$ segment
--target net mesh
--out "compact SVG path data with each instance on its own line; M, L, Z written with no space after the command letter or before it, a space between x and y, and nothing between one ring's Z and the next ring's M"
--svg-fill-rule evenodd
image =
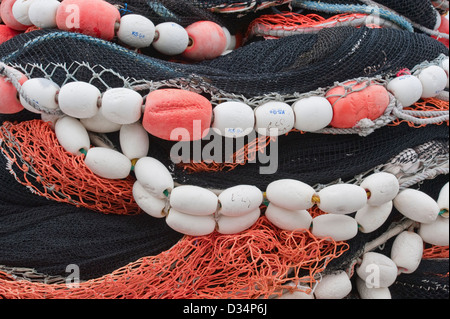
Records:
M324 6L320 6L329 10L341 10L342 12L354 10L357 7L377 7L385 9L399 16L407 18L410 21L427 28L433 30L437 23L439 14L435 8L429 0L415 0L411 1L407 0L400 1L394 0L379 0L375 1L367 0L329 0L325 1L321 1ZM312 9L318 1L314 1L294 0L294 5L304 6Z
M132 199L131 188L133 176L123 181L109 181L96 177L84 166L83 156L73 157L60 147L50 126L31 113L23 112L15 115L1 116L2 125L0 130L2 173L0 240L0 297L14 298L269 298L296 289L309 292L323 274L351 268L368 243L382 234L402 218L396 211L377 233L359 235L349 242L341 243L315 238L308 232L284 232L273 227L264 216L250 230L235 236L212 235L199 238L183 237L169 229L163 220L156 220L142 213ZM263 100L308 93L351 79L395 76L399 72L448 54L448 48L424 34L389 28L345 27L326 28L312 34L300 34L269 41L256 37L231 53L213 60L194 64L179 63L157 55L151 48L135 52L114 44L82 35L52 30L30 30L0 45L0 60L31 77L46 77L60 85L73 81L86 81L103 91L115 87L130 87L144 95L157 88L174 87L195 91L209 98L221 97ZM149 156L159 159L171 172L176 182L218 189L245 183L265 189L271 181L286 178L298 179L317 188L340 181L358 182L370 172L389 168L398 176L403 186L418 188L436 198L440 189L448 180L448 169L442 168L448 161L448 121L425 125L403 118L363 136L356 134L307 134L295 131L275 139L246 140L244 149L237 150L233 157L244 159L245 165L209 166L202 164L174 165L169 156L173 143L152 138ZM154 1L134 0L126 3L113 0L123 14L140 13L156 22L173 21L185 26L199 20L211 20L228 27L232 32L247 32L251 20L271 6L285 5L285 1ZM407 287L402 277L393 293L397 297L421 297L424 277L432 284L437 276L445 289L427 296L442 297L448 289L448 248L429 247L425 255L427 262L434 263L440 258L447 258L447 274L438 267L419 272L408 293L398 287ZM280 150L276 175L259 175L261 163L248 163L261 151L268 150L275 142ZM407 11L429 2L416 0L399 7L395 1L377 1L423 26L432 25L428 7L417 18ZM419 119L426 112L448 112L448 102L427 99L406 110ZM82 280L78 285L68 287L66 266L70 264L80 264ZM104 136L120 151L118 133ZM31 269L29 277L20 277L21 268ZM345 4L361 4L367 1L345 1ZM33 275L43 282L32 282Z

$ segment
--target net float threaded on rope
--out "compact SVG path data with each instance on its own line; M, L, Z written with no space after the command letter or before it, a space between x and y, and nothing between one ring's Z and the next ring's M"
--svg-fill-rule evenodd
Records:
M82 120L64 115L56 120L55 129L62 145L73 154L85 156L85 164L103 177L112 179L125 178L133 171L138 183L136 192L146 208L148 202L159 202L158 209L148 214L165 217L174 228L199 236L208 230L223 230L229 233L232 229L243 231L237 226L254 220L256 208L251 210L241 206L241 211L231 209L233 216L222 215L219 207L227 208L230 203L220 201L217 195L205 189L191 187L192 192L187 195L183 192L188 186L175 187L174 181L169 170L158 160L145 156L145 149L136 150L142 143L138 142L128 150L134 155L127 156L116 151L97 147L91 149L87 130L84 126ZM396 184L393 176L380 174L364 180L364 187L351 184L342 184L329 186L316 193L312 187L292 180L292 185L283 192L276 181L265 191L268 208L267 218L280 226L291 229L293 224L304 229L311 229L316 236L332 238L337 241L348 240L357 235L359 226L356 219L347 215L364 209L368 205L389 206L393 199L402 212L402 200ZM154 104L157 111L168 105L182 105L187 100L194 99L186 105L196 106L186 110L197 117L199 109L209 130L213 111L211 102L197 93L176 89L154 90L148 95L144 110L145 115L153 109L147 106ZM34 101L42 109L33 111L39 113L58 110L59 95L65 85L61 89L51 81L37 78L26 81L20 91L24 103ZM289 128L295 124L295 113L292 107L286 103L274 105L266 103L264 117L271 114L278 118L290 114ZM134 123L138 129L125 133L130 137L122 139L122 148L127 149L130 142L141 141L139 136L146 135L142 126L138 121ZM211 195L211 205L201 205L211 207L208 211L199 212L199 204L192 206L192 197L208 198L200 195L206 192ZM308 209L314 206L319 208L326 214L312 219L305 215ZM85 97L94 105L102 107L107 100L99 99L97 94L89 94ZM238 197L247 198L250 191L247 187L238 187L231 192ZM424 210L430 209L438 206L432 199L425 203ZM140 100L129 99L133 106L128 110L139 109ZM387 185L391 191L386 194L380 194L380 185ZM73 87L88 87L92 84L72 82ZM262 205L264 201L264 196L257 196L255 204ZM378 210L374 209L375 213L383 214L382 220L386 214L384 207ZM379 227L380 221L372 221L371 227L375 229ZM262 108L256 108L253 116L258 124L258 115L256 111ZM178 122L177 114L168 120ZM159 120L167 124L167 115ZM164 211L160 212L163 203L159 199L165 202ZM44 106L48 99L51 108ZM108 115L108 111L101 111L103 116ZM342 227L335 228L336 223L341 223ZM364 90L358 86L357 92ZM79 140L74 140L73 136L78 136ZM69 133L79 131L83 134ZM75 93L71 92L69 96L73 97ZM124 94L131 94L131 89ZM196 224L200 228L195 230ZM8 69L3 68L2 73Z
M133 14L122 15L117 7L103 0L64 0L60 2L56 0L9 0L2 3L0 14L5 24L13 30L24 31L33 26L44 29L55 28L64 31L80 33L112 42L116 37L119 43L134 49L152 47L160 53L169 56L181 56L187 60L194 62L217 58L225 52L235 49L237 45L236 37L225 28L212 21L200 21L193 23L185 28L174 22L164 22L157 25L143 15Z

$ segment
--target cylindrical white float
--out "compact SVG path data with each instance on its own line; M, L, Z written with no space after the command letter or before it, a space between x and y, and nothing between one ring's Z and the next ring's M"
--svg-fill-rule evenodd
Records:
M387 300L392 299L392 296L390 291L389 288L374 288L367 285L365 281L358 277L356 279L356 284L357 290L361 299L365 300L374 299L383 300Z
M448 78L446 72L442 68L438 66L432 65L420 71L421 72L417 75L422 84L423 88L422 98L430 98L436 96L444 90L447 84Z
M74 155L80 155L82 154L81 150L88 151L90 147L90 139L87 131L80 121L74 118L68 116L64 116L56 121L55 126L55 133L58 141L65 150L70 153Z
M417 190L411 189L402 190L394 200L394 205L397 210L405 216L415 221L422 223L433 223L439 215L440 210L435 200L428 195L423 192Z
M256 117L255 127L256 131L261 135L266 136L278 136L283 135L291 131L294 127L295 121L295 117L294 112L291 106L286 103L282 102L272 101L273 102L268 102L260 106L255 109L255 119Z
M57 10L61 3L57 0L33 0L28 10L28 14L30 22L35 26L42 29L47 28L57 28L56 17Z
M415 272L419 266L422 260L423 256L424 243L421 237L416 233L409 231L404 231L397 236L394 241L391 251L391 258L395 263L401 273L411 274Z
M174 230L180 233L191 236L204 236L210 234L215 231L216 223L213 215L205 216L195 216L182 213L172 208L166 218L166 224Z
M352 284L350 279L346 272L342 271L335 274L325 275L320 281L315 288L314 293L316 299L342 299L349 295L352 290Z
M433 245L442 246L449 246L449 219L439 216L434 223L428 224L420 224L418 233L426 243Z
M229 188L223 191L218 197L220 204L219 214L226 216L235 217L241 216L251 212L260 207L263 201L263 196L261 191L257 187L249 185L241 185Z
M153 43L153 47L158 51L163 54L171 56L178 55L184 52L188 46L189 42L189 36L186 30L180 25L176 23L172 22L164 22L157 25L155 29L155 38Z
M133 184L133 197L136 202L141 209L146 213L155 218L161 218L165 217L164 210L166 206L166 199L157 198L145 190L138 180Z
M315 194L315 190L310 186L302 182L296 180L288 179L284 179L273 182L269 184L266 190L266 195L268 200L272 203L278 206L288 210L305 210L310 208L315 204L312 202L312 198Z
M152 43L155 37L155 27L152 21L142 15L134 14L128 14L121 17L119 29L117 31L117 36L119 40L125 44L134 48L142 48L149 47Z
M122 125L115 123L112 122L105 118L102 113L100 109L94 117L85 119L80 119L81 122L86 129L92 132L99 133L109 133L118 132L120 129Z
M290 231L296 231L309 230L311 226L313 220L309 212L305 210L288 210L284 208L278 206L272 203L270 203L266 210L265 215L272 224L279 228L283 230Z
M256 223L260 216L261 212L259 208L256 209L244 215L236 217L224 216L224 215L219 217L217 223L217 232L227 235L236 234L240 233L252 227Z
M295 115L296 120L295 123L295 128L301 131L308 132L315 132L325 128L330 124L333 118L333 109L331 104L326 98L317 96L314 96L302 99L293 104L293 108Z
M98 111L98 103L102 93L93 85L85 82L78 81L68 83L62 86L59 92L58 101L60 109L66 114L72 117L81 119L94 117Z
M231 138L237 138L245 136L249 134L253 131L255 123L255 117L253 109L249 106L240 102L225 102L216 106L213 111L214 113L214 120L211 128L217 133L223 136Z
M159 198L165 198L166 196L165 192L170 192L174 187L174 182L171 174L165 166L159 161L153 158L149 157L146 157L139 159L135 166L134 172L137 179L148 192Z
M396 78L390 81L387 88L404 107L408 107L412 105L420 99L422 95L423 91L423 87L421 82L416 76L412 75L405 75Z
M346 241L351 239L355 237L358 233L358 225L355 219L347 215L324 214L313 219L312 226L312 233L315 237L324 238L331 237L335 241Z
M90 149L87 153L85 160L85 163L90 170L95 174L101 177L108 179L124 179L128 177L131 171L132 164L130 160L120 152L107 148L99 147L95 147Z
M143 127L141 123L133 123L135 124L124 125L121 127L120 134L120 144L122 152L126 156L131 160L139 159L148 155L149 147L149 136L147 131Z
M217 211L218 203L218 196L211 191L201 187L195 186L187 185L176 187L172 192L170 198L170 204L174 209L178 211L186 214L198 216L202 216L213 215Z
M113 123L122 124L132 124L136 122L141 118L142 114L143 99L140 94L133 90L125 88L115 88L108 90L103 94L101 107L100 111L105 118Z
M393 207L393 203L394 202L390 201L380 206L373 206L367 205L356 213L355 218L358 223L360 227L359 230L363 233L370 233L376 230L384 224L390 215L392 211Z
M319 192L320 202L317 206L323 211L332 214L350 214L355 212L361 209L366 205L368 200L366 191L361 187L356 185L350 184L339 184L337 185L333 185L325 188Z
M22 95L23 95L32 100L39 106L52 110L56 110L59 107L56 100L56 95L59 90L59 86L52 81L44 78L34 78L26 81L23 84L20 91L20 101L24 108L34 113L39 114L43 112L36 109L26 102Z
M397 277L398 273L398 269L396 265L393 260L386 256L382 254L374 252L368 252L363 255L361 264L357 267L356 272L359 277L370 287L379 288L387 288L391 286L395 281Z
M364 189L370 192L370 196L367 203L373 206L379 206L393 200L398 194L400 189L399 182L396 176L390 173L380 172L369 176L362 182L360 186Z

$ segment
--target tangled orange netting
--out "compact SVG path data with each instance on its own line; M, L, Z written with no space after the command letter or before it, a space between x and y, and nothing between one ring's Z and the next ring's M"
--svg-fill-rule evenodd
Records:
M170 249L156 256L144 257L139 260L100 278L68 286L64 284L47 284L18 280L7 273L0 271L0 296L6 298L52 299L79 298L83 299L116 298L138 299L145 298L163 299L248 298L269 297L282 294L285 289L296 290L295 286L301 284L304 290L309 291L329 263L349 249L348 244L315 238L309 231L295 232L280 231L263 216L250 230L237 235L221 235L217 233L199 238L186 236ZM36 193L52 200L89 208L98 212L120 214L133 214L140 213L132 196L133 177L123 181L105 180L94 175L85 165L83 156L74 156L64 151L49 124L38 119L14 124L6 121L0 130L0 151L8 158L10 169L17 181ZM312 215L322 213L319 211L311 211Z
M287 232L276 229L264 216L249 230L238 235L221 235L217 233L202 237L185 237L169 250L155 256L145 257L114 272L97 279L69 286L65 284L49 285L15 280L5 273L0 273L0 296L10 299L14 298L47 299L118 299L232 299L267 298L279 296L284 292L302 291L309 293L320 275L332 260L342 255L350 247L344 242L338 243L328 239L317 239L309 232Z
M0 149L10 164L10 172L15 176L16 180L36 194L58 202L63 202L108 214L124 214L128 215L140 213L140 209L134 200L132 194L132 188L135 180L131 176L124 180L109 180L101 178L92 173L90 169L84 164L84 156L74 156L66 152L57 140L56 135L49 124L40 120L33 120L14 124L6 121L0 129L0 139L3 145L0 144Z

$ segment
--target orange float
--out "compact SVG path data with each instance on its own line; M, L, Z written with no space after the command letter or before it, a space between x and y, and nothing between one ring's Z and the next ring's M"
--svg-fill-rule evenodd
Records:
M59 29L61 30L80 33L109 41L113 39L115 34L116 23L120 21L120 13L116 7L106 1L100 0L64 0L58 8L56 16L56 22Z
M188 32L190 42L188 47L182 55L189 60L198 61L217 58L226 50L228 44L226 35L223 29L216 23L209 21L199 21L190 25L186 28L187 34Z
M338 86L328 91L326 97L333 107L333 119L330 125L336 128L354 128L359 121L367 118L373 121L383 115L390 102L389 92L382 86L375 84L367 86L367 82L357 84L356 81L345 82L343 86ZM346 87L350 89L350 93L346 93Z
M441 15L441 23L437 30L438 31L441 33L443 33L449 35L449 19L447 15L443 15L442 17ZM433 37L442 43L448 48L449 48L449 39L447 39L440 37L433 36Z
M177 89L160 89L150 93L146 99L144 115L142 124L148 133L161 139L173 141L189 141L200 140L208 134L211 125L212 111L212 106L209 100L198 94L193 92Z
M12 29L19 31L25 31L29 26L24 25L18 22L14 17L12 12L12 8L16 0L2 0L0 6L0 14L1 18L3 21L3 23Z
M12 29L6 25L0 25L0 44L1 44L9 40L22 32Z
M0 77L0 97L1 95L0 104L0 114L12 114L20 112L24 109L23 105L19 101L16 88L12 84L11 82L7 81L5 77ZM17 73L17 78L20 84L23 84L27 79L27 77L18 71L14 71Z

